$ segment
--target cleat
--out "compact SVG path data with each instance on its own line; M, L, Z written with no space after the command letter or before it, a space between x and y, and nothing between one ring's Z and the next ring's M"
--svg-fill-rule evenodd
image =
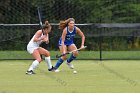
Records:
M56 69L52 72L60 72L60 70L58 69Z
M53 65L52 68L48 69L48 71L53 71L54 69Z
M74 67L72 63L67 63L69 62L66 63L70 69L74 69Z
M27 71L26 74L28 75L37 74L31 70L29 71Z
M60 70L54 67L53 68L52 72L60 72Z

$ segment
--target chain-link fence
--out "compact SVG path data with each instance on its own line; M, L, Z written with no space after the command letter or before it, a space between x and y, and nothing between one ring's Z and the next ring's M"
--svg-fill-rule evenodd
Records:
M39 22L37 11L37 7L40 7L41 11L42 21L49 20L52 26L52 31L50 34L50 42L48 45L44 45L48 50L52 52L52 58L55 58L55 54L58 53L58 48L57 46L58 38L60 38L62 32L58 28L58 24L60 20L64 20L70 17L72 17L76 19L77 26L83 31L86 37L85 45L89 47L85 50L80 52L79 59L117 59L140 59L140 51L139 53L140 48L139 33L140 35L139 28L139 24L97 24L100 23L107 22L108 23L116 22L130 22L128 23L138 22L139 18L139 12L140 8L138 7L139 1L137 0L131 0L127 1L123 0L119 1L113 0L99 1L101 0L1 0L0 3L0 59L31 59L31 56L26 52L26 48L27 44L34 34L40 27ZM75 44L79 47L81 40L79 36L76 36L75 40ZM124 3L125 1L125 5L123 5Z
M83 2L83 3L78 0L1 0L0 2L1 10L0 14L1 20L0 18L0 23L8 24L13 23L21 24L21 23L25 24L38 23L37 7L41 7L42 19L44 22L46 19L53 23L57 23L61 20L67 19L67 18L71 17L75 18L77 23L82 23L89 22L88 19L91 15L91 9L88 8L89 6Z

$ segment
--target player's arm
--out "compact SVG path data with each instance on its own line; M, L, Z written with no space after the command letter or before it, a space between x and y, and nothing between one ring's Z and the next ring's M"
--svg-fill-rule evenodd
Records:
M65 38L67 33L66 28L63 30L62 37L61 35L62 39L62 49L64 55L66 53L65 49L65 45L64 44Z
M52 27L51 24L47 30L48 33L51 32Z
M43 39L43 43L44 41L47 45L49 42L49 34L47 33L51 32L52 26L51 28L51 24L47 30L47 32L45 36L47 36Z
M82 41L81 44L81 48L85 47L84 46L85 40L85 36L81 30L77 27L76 28L76 32L77 32L79 36L81 36Z
M41 37L42 33L42 31L40 30L36 32L35 35L34 40L32 41L36 42L40 41L44 39L44 37Z
M47 45L49 42L49 34L46 34L46 36L43 40L44 43L45 41Z

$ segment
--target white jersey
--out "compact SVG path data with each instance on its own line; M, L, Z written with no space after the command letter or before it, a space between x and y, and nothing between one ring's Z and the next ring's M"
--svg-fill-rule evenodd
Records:
M27 50L31 55L35 49L39 48L39 46L42 42L42 40L35 42L34 43L35 34L30 41L27 46ZM44 35L42 34L40 38Z

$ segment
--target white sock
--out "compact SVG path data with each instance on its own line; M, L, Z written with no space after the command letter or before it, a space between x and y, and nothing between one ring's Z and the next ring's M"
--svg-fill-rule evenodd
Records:
M47 64L49 70L50 68L51 70L52 66L50 58L50 55L49 57L45 57L45 61Z
M28 71L33 70L35 70L39 64L40 63L36 60L34 61L33 62L29 68Z

